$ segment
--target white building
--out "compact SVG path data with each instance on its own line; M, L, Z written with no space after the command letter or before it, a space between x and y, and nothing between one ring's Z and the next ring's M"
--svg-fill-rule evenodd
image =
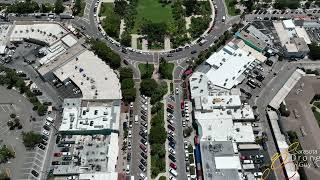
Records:
M273 24L277 33L281 43L284 48L285 52L285 56L288 58L302 58L306 56L309 52L310 51L307 44L311 43L310 39L308 35L303 27L296 27L293 21L291 19L289 20L285 20L278 22L274 22Z

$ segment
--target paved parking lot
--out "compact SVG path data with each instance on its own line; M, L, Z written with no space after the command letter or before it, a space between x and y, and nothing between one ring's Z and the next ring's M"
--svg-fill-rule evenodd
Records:
M10 160L8 163L0 165L0 169L6 169L10 174L12 179L32 179L32 178L30 173L32 169L40 170L45 152L36 147L35 150L29 151L26 150L22 142L21 131L31 131L40 132L43 122L41 118L37 116L36 112L32 111L32 104L25 98L15 90L9 90L4 87L0 87L0 139L4 140L2 142L15 150L16 158ZM24 129L19 130L17 129L13 130L9 130L7 123L12 113L16 114L19 119ZM31 120L31 116L35 118L35 122Z

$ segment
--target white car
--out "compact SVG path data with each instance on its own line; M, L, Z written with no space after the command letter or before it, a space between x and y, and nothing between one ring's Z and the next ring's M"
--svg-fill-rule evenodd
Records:
M130 150L132 146L131 143L130 139L128 142L128 149Z
M139 177L140 175L141 179L146 180L148 178L142 173L140 173Z
M146 111L147 111L147 107L144 105L142 105L141 108Z
M171 124L173 124L174 123L172 119L168 119L167 121Z
M128 138L131 138L132 137L132 133L130 129L128 132Z
M186 127L186 122L184 120L182 123L183 128L184 127Z
M185 118L187 122L188 121L191 119L188 117Z
M133 108L133 102L130 102L130 108Z
M176 95L180 94L179 93L179 89L177 87L176 89Z
M45 125L48 126L52 125L51 124L49 121L45 121Z
M176 153L174 149L170 148L167 150L173 155L177 154Z
M71 80L70 80L66 82L65 85L66 86L70 84L71 82Z
M184 149L188 149L188 145L189 145L188 141L185 140L184 143Z
M174 136L175 135L173 131L168 131L168 134L172 136L173 138Z
M50 135L49 131L43 129L42 134L48 136Z

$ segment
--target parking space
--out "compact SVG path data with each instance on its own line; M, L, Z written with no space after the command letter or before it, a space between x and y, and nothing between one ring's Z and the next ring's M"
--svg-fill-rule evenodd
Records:
M129 119L127 126L128 126L127 141L127 165L125 171L129 174L136 176L136 178L142 178L146 177L150 178L151 159L150 151L150 147L148 141L148 134L150 131L151 126L150 121L150 111L149 104L150 99L145 96L137 96L135 103L131 103L129 113L130 114Z
M33 170L40 172L43 164L45 155L45 151L37 147L30 151L25 148L22 142L22 138L21 134L23 130L25 132L32 131L37 132L41 132L43 124L43 117L39 117L36 112L32 111L32 104L24 97L18 92L14 90L9 90L4 87L0 87L0 107L0 139L2 140L1 144L7 145L15 151L16 157L10 160L10 162L5 164L1 164L0 167L3 171L4 168L7 172L9 172L12 179L33 179L31 172ZM11 119L10 115L14 113L22 126L22 129L15 128L14 130L10 130L7 123Z

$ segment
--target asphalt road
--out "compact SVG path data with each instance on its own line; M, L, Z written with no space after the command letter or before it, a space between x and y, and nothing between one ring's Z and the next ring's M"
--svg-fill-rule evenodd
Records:
M97 38L102 40L112 49L120 54L120 56L128 60L140 61L145 62L154 62L159 60L159 58L164 57L169 61L174 61L179 60L185 58L197 57L201 51L206 49L213 43L215 39L219 38L223 33L235 23L240 20L239 16L228 19L227 17L226 23L222 21L222 17L226 15L223 0L217 0L215 1L217 8L217 13L216 13L214 26L211 32L205 35L204 38L208 41L202 46L195 44L190 47L191 48L186 48L179 52L172 53L174 57L166 57L170 52L143 52L140 54L136 52L132 52L128 51L128 53L121 53L122 47L118 45L112 43L103 37L101 32L98 30L97 26L98 24L94 15L94 5L96 2L96 0L93 0L90 7L89 19L76 18L70 21L71 23L78 27L85 27L84 33L94 38ZM194 55L190 52L194 50L198 51Z
M175 109L174 113L175 121L175 132L176 149L175 147L176 155L177 163L176 161L177 168L176 172L177 170L178 175L177 179L182 180L183 180L187 179L186 168L185 154L184 145L183 132L182 119L180 103L181 101L181 97L183 96L183 92L181 88L180 84L176 83L174 89L177 88L179 88L179 94L175 94Z

